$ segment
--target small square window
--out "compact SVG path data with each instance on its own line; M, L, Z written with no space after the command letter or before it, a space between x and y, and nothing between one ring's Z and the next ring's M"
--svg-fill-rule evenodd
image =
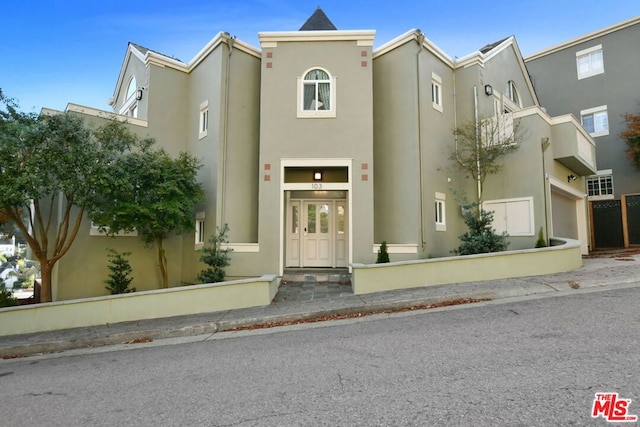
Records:
M596 107L591 109L581 111L581 119L584 129L593 137L605 136L609 134L607 106Z
M432 81L431 86L432 102L433 108L441 112L443 111L442 88L442 81L441 77L434 73L432 73Z
M435 212L435 219L436 231L446 231L446 211L445 200L446 196L442 193L436 193L435 204L434 202Z
M579 79L581 79L604 73L604 66L602 45L598 45L591 48L580 51L576 53L577 74Z
M195 242L197 244L203 244L205 239L205 234L204 227L205 223L204 219L197 219L196 221Z
M598 175L592 176L587 178L587 185L588 195L590 199L600 200L605 199L614 199L613 178L611 169L605 171L599 171Z
M200 106L199 121L199 139L203 138L203 137L207 136L208 130L209 114L208 105L208 101L204 101Z

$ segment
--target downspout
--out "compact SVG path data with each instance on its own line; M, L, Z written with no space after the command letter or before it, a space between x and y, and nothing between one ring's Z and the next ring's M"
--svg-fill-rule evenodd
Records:
M225 105L223 126L222 133L222 138L221 171L221 187L220 202L221 206L220 215L219 226L223 227L225 223L226 191L227 148L228 140L228 129L230 97L230 88L230 65L235 36L229 37L229 33L225 33L228 49L228 55L226 63L225 84Z
M546 163L545 158L545 153L548 148L550 144L549 137L544 137L541 139L542 159L543 183L544 211L545 211L544 217L545 219L545 228L546 242L548 247L550 242L549 229L549 214L548 210L547 189L548 184L547 183Z
M424 216L425 218L424 207L424 182L423 159L422 134L422 128L421 124L422 120L421 98L420 57L423 49L423 45L425 38L424 34L418 30L417 39L418 46L419 46L416 57L417 87L417 113L418 117L417 124L418 150L419 172L419 190L420 212L420 232L421 246L424 251L425 245L426 247Z
M480 158L480 147L479 126L478 101L477 86L474 85L473 91L474 97L474 113L475 127L476 149L476 156L477 178L477 197L478 203L481 203L482 193L482 188L480 174L480 169L481 165Z

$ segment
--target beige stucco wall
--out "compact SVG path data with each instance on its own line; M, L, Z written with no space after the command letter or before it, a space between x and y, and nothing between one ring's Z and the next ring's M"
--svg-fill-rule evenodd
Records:
M92 298L27 306L4 308L0 309L0 336L12 335L109 324L121 322L203 313L266 305L270 304L277 291L279 281L274 275L258 278L193 286Z
M548 274L574 270L582 266L581 248L579 242L563 238L567 242L563 245L545 248L445 258L399 262L385 264L353 265L352 286L355 295L398 289L466 282Z
M358 220L350 224L353 237L353 259L362 262L373 260L371 249L373 242L373 191L375 168L373 160L373 132L371 46L359 46L355 40L335 40L315 42L286 41L278 42L276 47L263 48L261 80L259 223L260 260L257 266L269 271L278 271L280 258L283 250L280 246L280 217L284 207L280 206L282 173L281 159L350 159L352 166L352 203L350 207L352 216ZM336 116L329 118L297 118L298 79L302 79L307 71L316 67L324 68L335 77ZM266 54L272 54L271 58L265 59Z

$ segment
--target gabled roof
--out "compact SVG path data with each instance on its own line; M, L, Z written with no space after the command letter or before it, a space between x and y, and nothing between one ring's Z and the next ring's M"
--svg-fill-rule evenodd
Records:
M131 42L128 44L136 48L143 56L147 54L147 52L152 52L157 54L171 59L179 62L183 62L177 58L149 49L138 44Z
M338 30L335 26L326 15L322 9L318 6L314 12L307 20L298 31L315 31Z
M505 38L500 40L496 42L489 44L488 44L478 50L482 53L485 54L489 52L500 45L508 39L510 38L508 37Z
M638 16L619 23L587 34L567 41L533 54L526 57L525 61L531 61L539 58L562 50L606 35L626 28L635 25L640 24L640 16Z

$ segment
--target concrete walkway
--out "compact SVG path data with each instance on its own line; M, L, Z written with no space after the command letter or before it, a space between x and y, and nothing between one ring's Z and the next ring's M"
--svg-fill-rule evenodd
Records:
M258 325L270 325L285 322L302 322L309 319L359 313L368 313L435 303L463 298L498 299L532 295L577 293L585 290L611 289L640 283L640 250L605 254L584 258L582 267L574 271L558 274L424 287L360 295L353 295L349 286L343 283L344 277L338 280L318 280L318 275L301 280L284 275L280 290L273 303L268 306L208 313L197 315L174 317L48 332L0 337L0 358L8 358L106 345L143 342L158 339L214 333ZM302 272L306 276L313 276Z

